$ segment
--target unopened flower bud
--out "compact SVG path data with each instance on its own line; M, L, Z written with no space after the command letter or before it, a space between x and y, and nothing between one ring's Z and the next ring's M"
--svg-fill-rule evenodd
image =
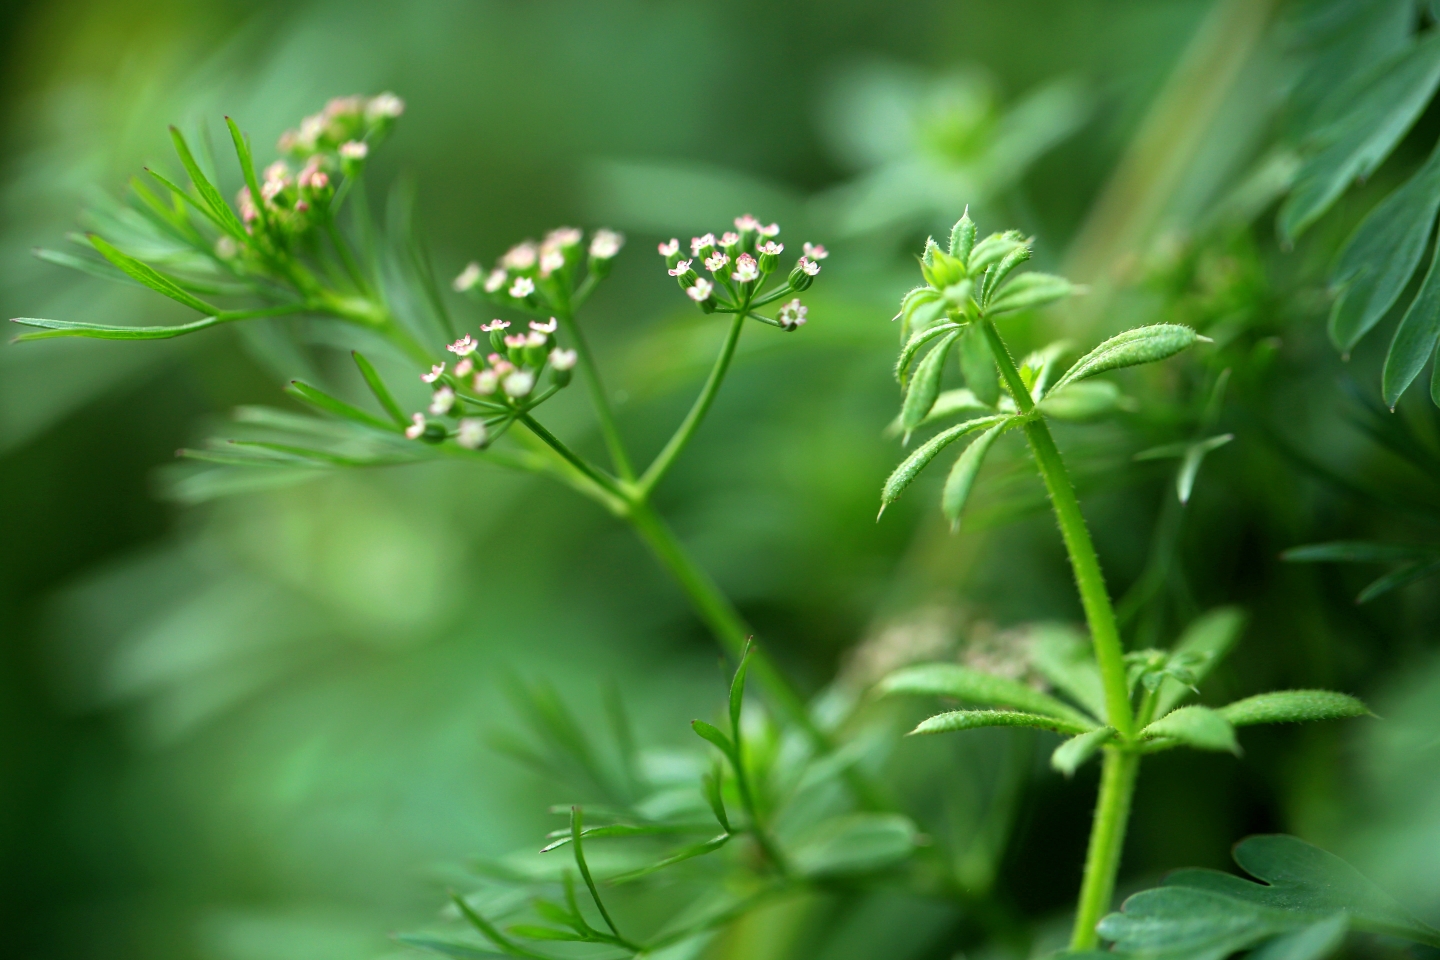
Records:
M566 259L564 254L561 250L551 248L542 253L539 260L541 278L547 278L553 274L564 269L566 265Z
M470 357L465 357L456 364L454 371L454 375L458 378L462 378L468 376L473 370L475 365L474 360Z
M778 255L783 251L784 245L771 240L767 240L758 246L758 262L760 271L764 274L769 274L776 268L778 261Z
M498 264L508 270L518 272L527 272L533 269L537 264L539 255L537 247L531 241L527 241L510 248L501 258Z
M807 309L797 297L782 307L779 312L776 319L786 331L793 331L806 323Z
M504 378L503 388L506 394L514 399L528 395L534 386L534 375L526 370L516 370Z
M487 276L484 285L484 289L486 293L493 294L502 289L508 279L508 274L506 270L502 268L494 268Z
M488 439L488 430L482 418L463 418L459 423L456 436L456 442L462 447L473 450L485 446Z
M456 398L454 391L449 386L441 388L434 392L429 409L430 413L437 416L447 414L454 406Z
M405 107L404 101L393 93L385 92L370 99L366 104L364 110L364 117L367 123L374 125L392 121L403 114Z
M452 288L457 292L468 292L479 282L482 274L482 269L479 263L471 261L452 281Z

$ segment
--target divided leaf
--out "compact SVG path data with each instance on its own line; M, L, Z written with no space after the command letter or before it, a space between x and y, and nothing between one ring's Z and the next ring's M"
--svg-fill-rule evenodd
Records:
M171 125L170 132L175 148L186 171L205 205L209 208L215 222L234 238L242 242L249 243L249 236L240 220L220 193L200 169L179 129Z
M1197 338L1196 332L1189 327L1173 324L1156 324L1126 331L1102 343L1079 360L1056 382L1053 391L1057 392L1069 384L1115 369L1159 361L1179 353L1193 344Z
M400 406L388 389L370 361L357 351L352 351L352 357L371 392L397 425L404 427L408 426L409 422Z
M221 317L211 316L190 323L172 326L119 326L23 317L12 318L11 322L26 326L38 328L44 332L19 334L15 339L19 341L25 341L65 337L81 337L112 340L144 340L167 339L199 331L225 322Z
M397 426L374 416L341 400L333 397L302 381L296 380L286 386L285 392L321 409L349 420L391 433L399 431Z

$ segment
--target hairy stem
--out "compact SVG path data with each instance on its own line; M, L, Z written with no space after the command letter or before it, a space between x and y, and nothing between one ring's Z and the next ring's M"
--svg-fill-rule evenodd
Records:
M647 496L680 454L703 420L714 400L722 383L734 354L745 319L744 311L735 315L715 363L700 393L680 426L639 480L637 485L640 498Z
M1087 854L1082 885L1070 947L1072 951L1092 950L1098 945L1097 923L1110 910L1140 758L1138 754L1121 747L1105 748L1101 782Z
M573 310L559 310L559 318L573 343L579 358L579 364L600 426L601 432L614 467L621 478L627 481L634 480L634 472L625 449L605 390L588 344L579 326L574 320Z

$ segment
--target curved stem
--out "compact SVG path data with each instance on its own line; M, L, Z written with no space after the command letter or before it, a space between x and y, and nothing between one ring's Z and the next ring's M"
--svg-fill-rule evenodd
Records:
M558 310L558 315L575 347L581 368L612 463L621 478L629 482L634 479L634 472L625 449L608 399L587 341L575 320L571 309Z
M1084 877L1070 947L1072 951L1093 950L1098 944L1097 923L1110 910L1140 758L1138 754L1119 747L1107 747L1104 756L1100 789L1086 859Z
M582 474L613 496L627 502L631 500L618 484L615 480L593 466L583 458L576 454L538 422L528 413L524 413L518 418L528 429Z
M745 319L743 310L733 320L719 355L699 395L682 423L639 480L637 484L638 497L645 499L682 451L703 420L714 400L732 360Z

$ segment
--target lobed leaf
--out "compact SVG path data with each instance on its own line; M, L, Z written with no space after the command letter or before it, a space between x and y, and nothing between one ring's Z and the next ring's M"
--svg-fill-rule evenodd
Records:
M891 673L880 681L876 688L879 695L930 695L951 697L967 703L1013 708L1064 720L1080 726L1079 732L1095 728L1095 720L1060 700L1017 680L986 673L957 664L931 663L906 667Z
M1292 930L1295 923L1283 912L1263 905L1238 901L1211 891L1160 887L1133 895L1124 902L1121 912L1111 914L1102 919L1097 928L1101 936L1115 942L1115 950L1123 954L1183 957L1187 960L1219 960L1271 937Z
M203 314L211 315L220 314L220 309L205 302L186 291L173 280L162 275L147 264L122 252L96 234L91 234L87 237L94 247L109 261L121 270L144 285Z
M1145 727L1140 734L1143 739L1167 738L1197 749L1217 751L1227 751L1238 755L1240 751L1232 725L1221 713L1206 707L1194 705L1180 708L1164 716Z
M1116 732L1113 727L1105 726L1071 738L1063 742L1051 755L1051 767L1067 777L1073 776L1076 770L1099 752L1104 745L1114 738Z
M1102 343L1072 365L1051 389L1056 393L1067 385L1111 370L1163 360L1188 348L1197 340L1197 333L1189 327L1173 324L1156 324L1126 331Z
M988 452L1000 435L1013 424L1014 420L1004 420L988 429L966 447L959 457L947 478L942 493L942 511L951 522L952 533L958 531L961 516L979 471Z
M901 411L901 422L908 435L924 418L929 412L939 394L945 363L951 348L959 336L958 331L946 335L926 355L917 366L904 398Z
M934 458L946 446L968 433L985 428L1004 419L1008 419L1008 415L997 415L969 420L941 432L919 447L896 468L886 482L882 490L882 515L885 507L894 502L915 478Z
M1024 726L1062 734L1075 735L1088 732L1087 727L1055 717L1005 710L984 710L980 711L953 711L933 716L922 722L911 731L911 735L942 733L987 727Z
M1233 702L1220 709L1219 713L1234 727L1268 723L1302 722L1346 718L1371 714L1363 702L1353 697L1333 691L1317 690L1291 690L1264 693Z
M1341 944L1349 928L1349 915L1342 912L1326 919L1270 940L1251 953L1247 960L1321 960L1335 952Z
M988 317L1014 311L1042 306L1070 296L1077 288L1063 277L1043 273L1029 272L1019 276L999 290L988 303L985 312Z

